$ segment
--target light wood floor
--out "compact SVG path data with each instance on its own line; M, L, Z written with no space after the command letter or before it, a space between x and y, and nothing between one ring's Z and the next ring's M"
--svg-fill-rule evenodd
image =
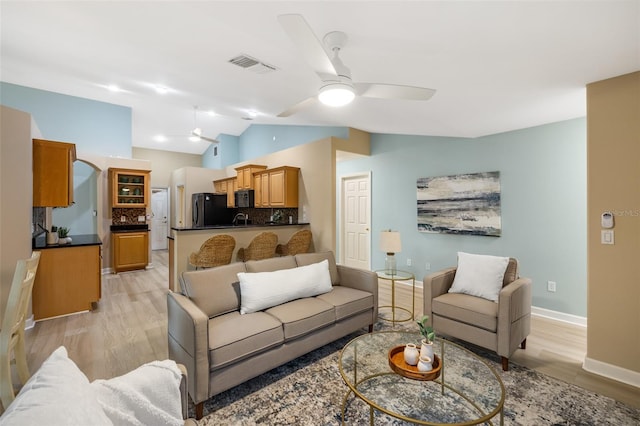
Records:
M152 259L154 269L102 276L102 299L94 311L39 322L26 333L28 361L31 371L35 371L54 349L61 345L66 347L70 356L90 380L114 377L125 373L146 362L167 358L166 294L168 290L168 268L166 251L154 251ZM640 389L588 373L581 368L586 352L586 328L538 317L532 319L532 332L527 340L527 349L515 351L512 361L551 376L613 398L640 409ZM396 305L411 309L411 286L396 285ZM380 305L390 305L389 281L380 281ZM415 299L416 317L420 317L422 310L422 290L418 288Z

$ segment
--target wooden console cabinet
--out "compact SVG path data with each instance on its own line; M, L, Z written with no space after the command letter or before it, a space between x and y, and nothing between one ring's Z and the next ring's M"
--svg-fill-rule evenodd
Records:
M69 207L73 202L73 163L76 159L75 145L70 143L33 139L33 207Z
M112 259L113 267L115 273L139 269L145 269L149 261L148 257L149 243L148 231L141 231L137 232L111 232Z

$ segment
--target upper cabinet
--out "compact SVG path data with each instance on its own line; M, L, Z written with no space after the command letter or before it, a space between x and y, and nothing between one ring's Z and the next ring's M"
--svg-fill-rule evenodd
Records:
M33 139L33 207L67 207L73 203L73 163L76 159L75 145L70 143Z
M227 194L227 207L231 208L235 207L235 199L234 194L237 189L238 191L238 179L235 177L231 178L227 178L213 181L214 187L214 193Z
M246 189L254 189L254 173L260 172L268 168L262 165L245 165L235 169L237 173L237 190Z
M299 168L287 166L280 167L268 170L268 177L269 181L268 188L269 207L298 207L298 178ZM262 195L263 206L265 195L263 191ZM264 190L264 181L262 187Z
M109 177L111 197L111 207L146 207L149 205L150 181L150 171L110 168L109 171Z

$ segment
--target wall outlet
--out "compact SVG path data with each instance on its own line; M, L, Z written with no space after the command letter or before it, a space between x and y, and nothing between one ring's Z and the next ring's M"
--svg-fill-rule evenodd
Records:
M431 270L431 267L430 262L426 262L425 266L425 270Z
M126 218L125 216L121 216L120 221L122 222L126 222Z
M138 215L138 222L145 222L145 217L144 215L140 215L139 217Z
M550 292L556 292L556 282L552 281L548 281L547 284L547 291Z
M406 264L408 265L406 266L411 266L412 264L412 260L411 258L407 258Z

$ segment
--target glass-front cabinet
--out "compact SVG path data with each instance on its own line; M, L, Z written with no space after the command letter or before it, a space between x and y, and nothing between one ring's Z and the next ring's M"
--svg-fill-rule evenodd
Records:
M149 200L150 171L134 170L110 168L109 172L112 196L112 207L147 207Z

